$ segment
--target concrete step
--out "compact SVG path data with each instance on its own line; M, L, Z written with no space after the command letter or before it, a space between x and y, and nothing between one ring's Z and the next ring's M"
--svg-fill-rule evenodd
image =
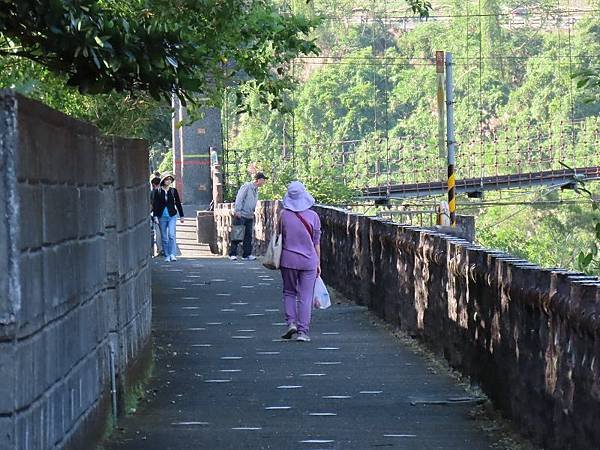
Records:
M177 240L177 244L183 258L192 258L196 257L207 256L211 254L208 245L200 244L197 241L196 219L192 217L185 217L183 223L178 221L176 230Z

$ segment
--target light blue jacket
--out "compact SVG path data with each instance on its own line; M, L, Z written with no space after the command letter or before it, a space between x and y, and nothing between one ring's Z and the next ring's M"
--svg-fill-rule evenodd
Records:
M254 218L254 214L258 199L258 187L252 182L247 182L240 188L236 196L234 211L246 219Z

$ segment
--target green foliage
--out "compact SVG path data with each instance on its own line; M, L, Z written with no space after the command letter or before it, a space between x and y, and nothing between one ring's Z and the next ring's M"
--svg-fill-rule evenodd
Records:
M600 165L597 145L600 134L600 104L585 100L598 94L596 56L600 51L600 18L590 13L567 31L565 20L558 24L556 2L545 0L496 0L443 2L443 11L455 17L419 23L403 29L400 22L388 19L403 9L399 1L381 2L354 0L313 1L315 13L325 16L314 36L322 49L322 57L296 61L291 69L301 83L283 97L283 112L268 110L255 101L253 117L234 114L235 96L232 92L224 115L229 157L227 168L230 191L249 178L245 169L253 161L272 178L262 192L263 198L282 196L287 182L297 177L322 201L333 204L348 203L363 187L389 184L445 180L446 162L438 157L437 136L436 76L432 63L436 50L451 51L455 58L455 124L458 141L457 176L463 178L561 168L558 160L581 166ZM596 218L586 207L572 203L538 204L533 207L509 206L474 209L460 198L459 213L477 213L477 232L482 244L504 250L546 266L576 268L579 252L594 240L589 228ZM519 19L529 20L532 10L539 23L509 26L509 10ZM585 82L571 78L575 72L587 77ZM576 200L566 191L562 198ZM558 202L561 197L554 193L550 198ZM486 194L486 199L495 199L495 194Z
M172 93L195 105L201 97L218 104L223 87L227 85L239 86L238 102L243 103L245 90L241 88L251 79L260 94L260 100L274 107L279 107L281 90L289 86L290 80L286 73L287 63L297 56L316 53L317 49L309 34L317 22L302 15L280 15L270 1L264 0L233 0L226 2L210 0L134 0L127 2L112 0L19 0L0 0L0 54L33 60L54 73L65 76L68 85L78 87L80 92L94 94L114 92L147 93L154 99L170 102Z
M157 101L144 94L134 96L123 93L116 93L89 95L81 94L75 89L65 86L66 77L52 72L41 65L23 58L11 56L0 57L0 86L12 88L26 96L40 101L73 117L93 123L105 133L147 139L151 145L164 147L164 142L170 139L170 106L163 102Z
M167 172L172 173L174 172L173 156L173 152L171 148L164 155L164 157L158 168L158 171L162 174Z
M593 237L587 225L598 218L587 205L575 203L555 204L545 204L541 202L536 206L508 206L489 207L478 211L470 209L466 201L459 207L467 209L468 213L476 213L477 239L481 245L502 250L545 267L558 267L581 270L578 264L578 257L582 244L591 241ZM541 201L558 201L573 202L580 199L579 195L565 192L559 196L544 196ZM501 200L511 202L511 193L505 194ZM498 199L501 194L490 194L486 199Z
M600 256L599 252L600 246L600 214L596 214L591 223L590 229L592 236L586 250L581 250L577 256L577 265L578 269L587 273L590 274L600 275ZM600 206L597 200L594 199L590 194L591 206L592 211L596 212L600 212Z

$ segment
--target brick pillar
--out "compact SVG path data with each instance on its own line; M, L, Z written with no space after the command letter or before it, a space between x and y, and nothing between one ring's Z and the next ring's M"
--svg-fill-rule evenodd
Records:
M202 119L190 124L185 124L177 129L177 124L182 121L187 121L188 117L185 109L176 98L174 102L175 112L173 123L173 145L176 186L182 197L183 204L194 209L206 209L212 200L212 187L210 154L211 148L216 151L220 160L222 153L222 135L220 110L216 108L208 108L204 110ZM191 211L186 214L191 216Z

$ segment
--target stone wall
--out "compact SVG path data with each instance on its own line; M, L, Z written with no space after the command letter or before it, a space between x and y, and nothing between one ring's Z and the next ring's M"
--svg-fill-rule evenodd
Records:
M96 128L7 91L0 92L0 380L0 449L92 448L90 443L101 434L110 408L110 350L113 346L119 386L125 386L128 372L149 342L151 310L149 255L148 193L147 188L148 152L144 141L101 137Z
M600 283L597 278L560 270L543 270L531 263L479 247L464 240L428 230L383 221L331 208L317 207L323 230L321 241L323 276L327 283L361 305L366 305L387 321L422 339L433 349L446 357L450 364L479 384L495 403L523 432L546 449L597 449L600 435ZM257 249L263 248L273 226L273 211L276 203L260 203L257 213ZM221 225L220 238L224 243L226 225ZM228 206L219 207L225 216Z
M255 221L253 241L254 254L259 255L264 253L268 244L273 229L275 229L277 217L281 207L281 202L277 201L259 201L256 208L255 215ZM233 218L233 204L229 203L224 203L215 205L214 216L217 238L216 246L218 254L225 255L229 254L230 244L230 236Z

